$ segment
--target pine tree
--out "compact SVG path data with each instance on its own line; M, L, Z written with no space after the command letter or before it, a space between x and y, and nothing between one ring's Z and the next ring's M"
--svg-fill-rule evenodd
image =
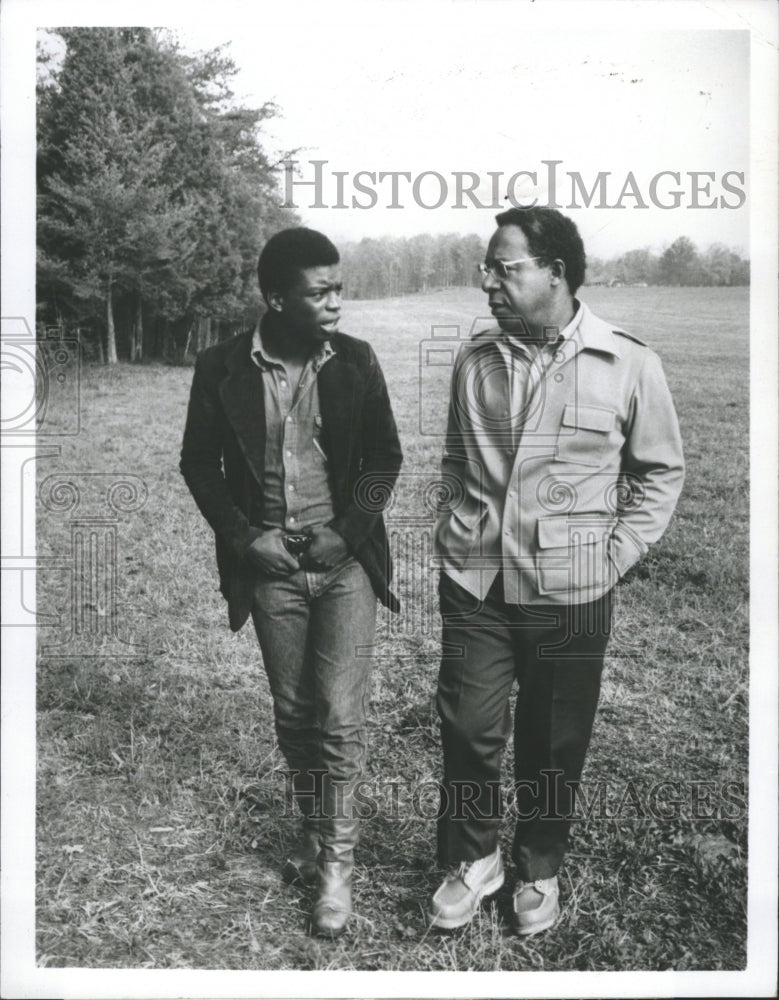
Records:
M294 214L280 208L273 168L261 146L261 124L277 110L270 102L257 110L234 107L228 82L236 67L217 50L197 57L183 55L169 36L148 28L60 28L67 51L58 72L47 66L39 87L39 255L38 294L41 313L78 323L91 322L94 331L105 331L107 361L117 359L116 312L119 305L129 336L129 357L134 360L144 354L144 315L165 332L162 347L180 356L192 328L211 318L239 327L253 311L256 300L254 270L259 246L270 233L296 221Z

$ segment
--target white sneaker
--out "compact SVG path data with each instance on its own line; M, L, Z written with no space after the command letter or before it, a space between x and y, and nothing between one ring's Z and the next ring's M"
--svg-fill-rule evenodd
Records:
M444 881L432 898L429 916L431 926L446 929L453 929L467 924L474 916L482 899L497 891L504 883L504 871L499 847L493 854L472 862L461 862L458 867L447 875Z
M546 930L553 926L560 914L559 903L559 891L557 875L549 878L527 882L519 881L513 894L513 911L516 931L521 936L529 936Z

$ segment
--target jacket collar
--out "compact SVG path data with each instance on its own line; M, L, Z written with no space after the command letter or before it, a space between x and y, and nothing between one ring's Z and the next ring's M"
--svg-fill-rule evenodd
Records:
M572 324L573 328L569 332L563 331L565 338L556 350L563 352L565 359L569 359L583 350L590 350L610 354L617 357L622 357L618 340L613 333L613 327L594 315L585 303L577 299L578 309ZM498 325L475 334L473 339L492 341L505 340L506 336Z
M572 337L572 341L578 341L582 349L597 351L610 354L617 357L621 357L621 352L618 340L613 331L613 327L597 317L592 313L585 303L580 301L581 318L577 328Z
M236 340L234 347L228 354L225 360L225 366L228 372L232 375L250 366L251 362L251 349L253 333L249 332L240 335Z
M265 417L262 372L251 360L250 352L252 332L239 335L234 346L225 359L225 365L228 375L219 383L219 393L225 413L234 430L247 462L256 480L261 483L263 479L265 444Z

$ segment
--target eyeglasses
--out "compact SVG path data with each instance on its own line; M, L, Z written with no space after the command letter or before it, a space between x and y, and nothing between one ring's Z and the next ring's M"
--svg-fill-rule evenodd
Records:
M496 258L492 263L482 263L478 264L478 269L483 278L489 274L500 280L507 278L509 270L523 263L541 259L537 255L536 257L526 258L509 261L504 261Z

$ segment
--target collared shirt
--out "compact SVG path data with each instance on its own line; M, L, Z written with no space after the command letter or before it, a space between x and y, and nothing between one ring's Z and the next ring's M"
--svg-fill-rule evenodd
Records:
M527 409L534 390L548 368L562 342L574 335L581 321L582 311L578 300L574 300L575 304L574 315L568 324L554 336L550 336L542 343L513 335L504 330L495 342L504 360L508 382L508 434L503 436L507 440L493 441L494 447L507 443L512 453L516 451L522 431L529 416Z
M325 341L307 360L297 386L292 386L284 363L268 356L263 347L258 324L252 342L252 359L262 371L266 428L264 479L264 527L279 527L289 531L295 531L328 523L334 516L326 457L321 444L322 424L316 375L335 353L329 341Z

